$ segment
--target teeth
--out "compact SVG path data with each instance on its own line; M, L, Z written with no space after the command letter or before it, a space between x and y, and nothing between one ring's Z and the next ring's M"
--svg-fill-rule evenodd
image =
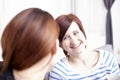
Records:
M72 48L76 48L80 46L81 45L81 41L80 43L74 46L72 46Z
M79 46L79 45L78 43L75 47L75 48Z

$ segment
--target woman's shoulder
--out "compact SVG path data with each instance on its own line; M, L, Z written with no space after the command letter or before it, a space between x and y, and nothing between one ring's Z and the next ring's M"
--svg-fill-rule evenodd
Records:
M67 59L68 58L64 57L62 58L57 62L55 66L65 67L67 64Z
M115 55L111 52L106 50L99 50L101 55L104 57L113 57Z
M96 51L101 55L99 56L105 57L109 56L113 56L115 55L111 52L107 50L106 50L96 49L98 50L94 50Z
M57 79L55 80L59 80L64 79L65 76L66 78L67 73L68 75L69 69L67 65L67 58L65 56L63 59L62 57L52 69L49 73L49 78L52 78L52 79L49 80L52 80L53 79L53 77Z
M68 67L67 58L65 57L63 58L61 58L56 64L53 68L52 71L57 71L55 70L64 71L68 71Z
M111 64L116 62L117 61L114 53L111 52L106 50L98 50L100 51L100 55L103 63L107 64Z
M1 74L0 75L0 80L6 80L4 76L4 73L3 75ZM1 60L0 62L0 73L1 73L1 71L3 62Z
M1 60L0 62L0 72L2 67L3 62Z
M99 54L99 60L102 60L102 62L106 62L110 61L110 60L115 58L115 57L114 53L111 52L107 50L97 49L98 50L94 50L97 51Z
M13 73L12 75L12 70L11 66L9 66L6 71L2 74L0 76L0 80L14 80ZM0 72L2 67L3 62L1 60L0 62Z
M59 64L66 64L67 62L67 57L64 57L58 60L56 65Z

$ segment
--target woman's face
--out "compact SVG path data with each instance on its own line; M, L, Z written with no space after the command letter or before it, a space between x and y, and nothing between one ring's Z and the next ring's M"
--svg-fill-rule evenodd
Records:
M80 30L78 25L74 22L72 22L72 23L66 32L64 36L61 45L62 43L62 48L70 54L68 55L78 56L78 54L79 54L85 50L85 37L81 30Z

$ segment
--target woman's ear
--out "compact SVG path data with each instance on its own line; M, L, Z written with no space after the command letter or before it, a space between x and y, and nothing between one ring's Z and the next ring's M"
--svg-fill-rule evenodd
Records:
M87 48L87 43L88 45L87 40L86 38L84 42L85 48Z
M59 47L59 41L57 39L52 49L52 53L53 55L56 54L57 51Z
M63 42L59 43L59 47L63 48L62 43Z
M61 46L63 45L59 44L60 47L63 47Z
M52 49L52 55L56 54L56 43L55 43Z

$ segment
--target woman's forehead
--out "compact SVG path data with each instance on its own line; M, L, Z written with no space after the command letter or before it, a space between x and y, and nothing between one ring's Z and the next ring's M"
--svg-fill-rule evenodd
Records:
M73 21L70 26L66 32L66 34L75 30L80 30L78 24L77 23Z

